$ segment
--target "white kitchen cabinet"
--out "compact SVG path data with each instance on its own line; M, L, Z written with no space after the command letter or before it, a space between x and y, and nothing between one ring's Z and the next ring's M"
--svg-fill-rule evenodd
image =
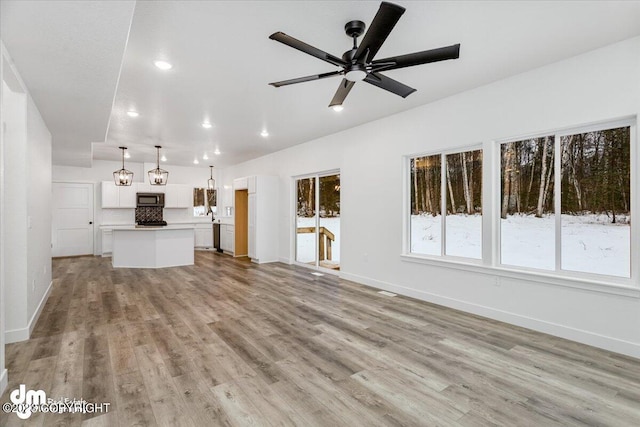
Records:
M248 188L249 192L248 201L248 253L250 258L257 263L274 262L278 260L278 191L279 179L275 176L257 176L248 178ZM251 189L256 190L251 194Z
M101 187L101 208L136 208L136 198L135 198L137 187L135 183L130 186L116 186L114 182L110 181L103 181Z
M192 197L192 187L187 185L177 184L169 184L166 186L165 197L165 208L187 208L191 207L193 202Z
M119 208L119 195L118 186L115 185L114 182L104 181L106 182L102 182L101 189L101 204L102 208Z
M257 203L258 194L249 192L251 193L248 196L248 256L252 259L257 259L258 257L256 253L256 225ZM254 187L255 190L255 184Z
M213 232L211 224L204 224L202 225L196 225L195 232L195 242L194 246L197 248L213 249Z
M137 187L133 184L130 186L123 186L119 187L119 204L120 208L136 208L136 199Z
M104 229L102 230L101 239L101 252L102 256L110 256L112 252L112 246L113 242L112 237L112 230L110 229Z
M221 224L220 231L220 247L224 252L233 253L234 251L234 241L235 237L234 232L234 225L230 224Z
M233 186L234 190L240 190L247 189L248 187L248 180L247 176L242 178L238 178L233 180Z
M256 193L257 189L257 183L258 179L257 176L251 176L247 178L247 186L248 192L249 194Z

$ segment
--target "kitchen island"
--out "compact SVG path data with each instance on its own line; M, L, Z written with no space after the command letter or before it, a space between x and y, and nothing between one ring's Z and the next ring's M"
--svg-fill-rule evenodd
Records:
M114 268L158 268L190 265L194 265L194 225L172 226L162 227L134 227L136 226L113 228L112 264Z

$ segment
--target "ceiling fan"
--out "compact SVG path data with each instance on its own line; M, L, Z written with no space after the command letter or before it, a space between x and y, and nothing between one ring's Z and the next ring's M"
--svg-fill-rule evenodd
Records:
M366 27L364 22L356 20L348 22L345 26L346 35L353 39L353 48L345 52L340 58L323 51L281 32L274 33L269 38L277 41L341 68L341 70L270 83L273 87L278 87L336 76L344 76L329 106L335 108L342 105L346 97L356 82L361 80L405 98L417 90L384 75L379 72L429 63L458 58L459 54L460 44L408 54L376 60L373 59L404 12L406 8L387 2L382 2L379 9L359 46L356 39L363 34Z

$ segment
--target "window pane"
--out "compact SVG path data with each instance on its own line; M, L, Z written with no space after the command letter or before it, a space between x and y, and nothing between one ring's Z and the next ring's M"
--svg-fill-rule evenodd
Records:
M566 136L561 138L562 155L561 210L562 215L561 238L561 269L625 277L630 277L630 127L620 128Z
M340 266L340 175L323 176L319 178L319 224L320 228L319 233L318 249L320 264L321 267L329 268L338 270Z
M410 252L419 254L441 255L441 155L436 155L414 158L410 160L411 180L411 219Z
M296 261L315 265L316 256L316 223L315 200L315 178L298 179L297 182L296 227L297 227L296 238Z
M446 193L447 207L445 227L446 233L446 255L482 259L482 149L460 153L446 155Z
M554 206L554 136L544 137L506 143L501 145L501 264L541 269L555 270L555 229Z

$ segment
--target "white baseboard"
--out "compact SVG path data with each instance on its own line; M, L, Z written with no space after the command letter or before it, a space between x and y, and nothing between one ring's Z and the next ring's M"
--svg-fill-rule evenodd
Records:
M52 290L53 282L51 281L38 306L31 318L27 326L28 327L18 329L8 330L5 333L5 341L7 344L17 342L28 340L35 326Z
M533 318L510 312L500 310L427 292L344 272L340 272L340 277L357 283L407 296L432 303L485 317L548 334L633 357L640 358L640 344L605 336L591 332Z
M4 392L8 384L8 373L7 369L3 369L1 373L0 374L0 394L1 396Z
M278 260L278 262L285 263L283 264L291 265L292 263L290 259L288 258L283 257L279 257Z

